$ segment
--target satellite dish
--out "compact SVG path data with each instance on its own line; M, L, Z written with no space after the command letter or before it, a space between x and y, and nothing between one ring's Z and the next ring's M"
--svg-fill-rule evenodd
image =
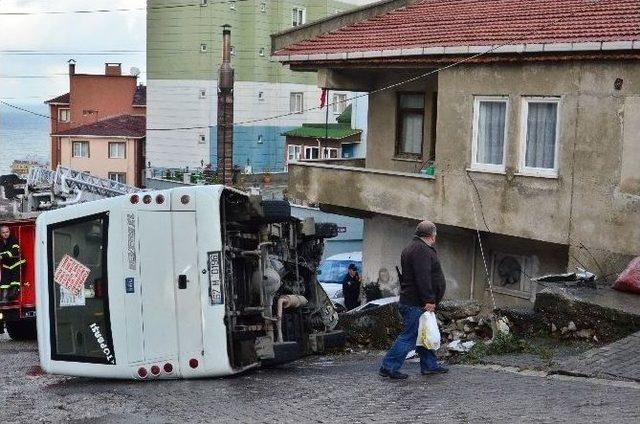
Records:
M130 73L132 76L136 76L136 77L140 75L140 69L136 67L131 67L130 69Z

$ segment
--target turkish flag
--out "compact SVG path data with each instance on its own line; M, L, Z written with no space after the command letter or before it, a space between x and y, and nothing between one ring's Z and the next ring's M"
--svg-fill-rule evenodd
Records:
M325 88L323 88L321 93L320 102L320 107L321 109L324 108L327 102L327 98L328 90Z

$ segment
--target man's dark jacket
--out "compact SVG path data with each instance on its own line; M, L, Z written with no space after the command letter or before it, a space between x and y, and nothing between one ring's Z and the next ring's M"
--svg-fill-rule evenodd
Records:
M401 256L402 276L400 283L400 303L415 306L422 308L425 304L430 303L438 304L444 295L446 287L446 283L436 251L434 248L426 244L420 237L415 237L403 251Z

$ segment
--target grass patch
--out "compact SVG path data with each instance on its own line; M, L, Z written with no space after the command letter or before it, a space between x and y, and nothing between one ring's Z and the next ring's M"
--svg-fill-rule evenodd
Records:
M521 339L511 333L498 333L492 341L488 342L484 342L480 341L474 345L471 349L462 356L461 362L467 364L477 364L485 357L491 355L499 355L519 353L524 353L533 354L539 356L545 363L549 364L552 362L553 354L551 350L545 347L537 346L526 340Z

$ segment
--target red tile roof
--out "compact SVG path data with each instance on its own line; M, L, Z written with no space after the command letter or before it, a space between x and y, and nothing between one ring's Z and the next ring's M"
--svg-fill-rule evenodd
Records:
M69 104L70 100L70 93L66 93L66 94L61 95L49 100L48 100L44 102L48 104L50 103L54 103Z
M500 45L504 43L513 44L524 44L596 42L640 40L640 0L429 0L423 0L415 3L307 40L295 43L274 53L276 55L297 55L397 49L406 48Z
M89 136L112 137L117 137L140 138L145 137L146 131L146 116L120 115L90 124L84 125L54 134L52 136Z

